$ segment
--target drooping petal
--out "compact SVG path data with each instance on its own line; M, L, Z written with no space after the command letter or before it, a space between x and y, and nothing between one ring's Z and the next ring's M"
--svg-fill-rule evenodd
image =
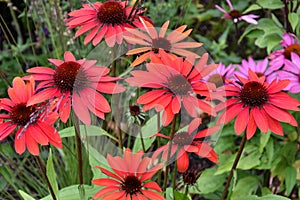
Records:
M177 163L178 171L182 173L186 171L188 169L189 163L188 153L182 148L178 153Z

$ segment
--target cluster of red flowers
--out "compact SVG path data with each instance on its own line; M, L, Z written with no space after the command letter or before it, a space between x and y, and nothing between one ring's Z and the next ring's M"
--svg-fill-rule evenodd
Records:
M93 179L94 184L105 187L93 196L102 199L129 199L134 200L165 199L160 193L162 191L158 184L150 180L162 167L162 163L156 164L159 154L162 161L168 161L168 155L177 157L178 172L185 172L189 165L189 153L193 153L217 163L218 155L207 143L200 139L212 135L220 130L220 125L227 123L236 117L234 127L236 133L240 134L245 131L248 139L252 138L257 128L264 132L270 130L276 134L283 135L283 131L279 122L285 122L297 127L297 122L288 110L299 111L299 101L289 96L283 89L293 92L299 92L299 80L292 75L299 76L300 57L299 44L293 40L291 35L285 34L282 43L283 49L273 53L270 57L272 67L267 69L268 59L255 63L253 59L243 60L242 65L237 66L240 72L233 76L235 70L233 64L227 67L220 63L219 65L208 62L208 54L199 55L186 49L200 47L202 43L186 41L192 30L185 30L187 26L182 26L167 34L169 22L165 22L158 32L149 18L141 16L144 12L135 7L129 6L128 2L108 1L104 3L85 4L81 9L70 12L66 24L69 29L80 27L76 32L75 38L89 31L84 40L84 44L91 42L94 46L104 40L108 46L112 47L125 41L136 48L129 50L126 55L138 55L130 66L137 66L146 62L145 69L133 70L129 73L132 75L125 80L129 85L141 88L147 88L147 92L138 97L137 103L143 106L143 112L153 109L157 112L162 112L162 125L166 127L176 119L176 115L186 112L191 121L187 131L178 131L173 136L160 133L153 135L169 139L169 143L157 149L151 158L145 157L142 150L133 155L130 149L125 149L124 158L107 155L107 161L113 171L98 167L108 178ZM27 148L32 155L39 155L39 149L38 144L45 145L49 143L58 148L62 147L61 137L53 126L57 118L66 123L72 110L85 125L91 125L91 112L105 121L105 114L110 112L111 108L109 103L102 94L112 94L124 92L125 88L115 82L121 78L109 76L110 69L105 66L96 66L97 61L83 59L77 60L71 52L67 51L64 55L64 60L48 59L55 68L41 67L36 67L26 70L29 74L22 78L17 77L13 81L12 87L8 89L9 98L0 98L0 109L6 112L0 115L0 140L4 139L16 130L15 137L15 149L20 155ZM206 113L210 116L216 116L222 109L226 110L218 117L217 125L198 131L201 121L201 114ZM235 17L236 20L245 20L255 24L255 15ZM281 69L285 65L278 78L271 69ZM233 14L234 10L229 0L228 2ZM287 77L291 80L282 80Z

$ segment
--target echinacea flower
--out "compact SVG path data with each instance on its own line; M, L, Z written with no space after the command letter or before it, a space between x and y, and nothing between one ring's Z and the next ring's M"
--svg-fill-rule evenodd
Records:
M175 134L171 142L172 142L171 152L170 155L173 156L177 151L177 163L178 171L182 173L188 169L189 165L189 160L188 153L193 153L204 158L206 158L215 163L219 162L218 161L218 156L214 150L205 142L198 139L204 138L213 134L217 132L220 128L219 126L215 126L207 128L198 132L197 133L197 129L201 123L201 119L195 118L190 124L187 131L179 132L175 133ZM167 160L167 157L169 149L169 142L167 144L159 148L155 151L153 155L153 159L156 159L159 154L163 153L162 158L163 160ZM154 135L159 136L170 140L170 137L160 133Z
M291 55L291 61L287 60L286 63L285 67L281 70L277 71L277 73L280 79L286 79L290 80L290 81L289 85L285 88L283 89L293 93L299 93L300 91L300 56L297 54L292 52Z
M77 61L71 52L67 51L64 55L65 60L49 59L49 61L56 66L55 70L50 68L42 67L36 67L28 69L27 72L31 73L34 78L41 83L37 86L42 89L29 100L28 104L30 105L57 97L59 100L57 104L61 120L65 123L68 119L70 114L71 104L75 113L83 123L89 125L91 122L90 111L100 118L105 119L104 113L107 113L111 111L109 103L100 93L111 94L122 92L126 89L113 82L121 79L108 76L109 68L101 66L95 66L97 61L93 60L88 60L82 59Z
M299 111L300 102L290 96L286 93L281 91L283 89L289 84L290 80L279 80L275 79L270 83L266 82L266 76L258 77L253 71L249 70L249 78L247 79L237 76L239 83L232 82L232 84L223 86L227 97L231 97L227 101L217 105L217 110L221 110L225 107L225 111L220 116L217 123L225 124L227 123L236 117L234 125L235 132L239 135L246 129L246 135L249 140L255 133L257 126L262 132L266 133L269 130L278 135L283 135L282 125L278 122L283 122L291 124L293 126L297 126L297 122L294 118L287 110L292 110Z
M162 166L162 164L156 165L149 169L151 163L151 159L147 157L143 157L144 153L141 151L139 151L134 154L127 148L124 153L124 158L118 157L120 156L113 157L110 155L107 156L107 160L113 172L110 171L101 167L96 166L103 173L109 177L105 178L101 178L93 180L92 183L99 186L104 186L104 188L99 191L94 195L93 199L101 198L103 200L149 200L147 199L156 200L164 200L165 198L160 194L162 191L158 184L155 182L151 181L151 179L157 172Z
M259 16L252 14L247 14L245 15L243 14L239 11L235 9L234 8L230 0L226 0L227 4L229 5L230 11L228 12L224 9L218 5L215 6L217 9L223 13L224 13L224 15L223 17L228 19L232 19L234 23L238 23L238 22L243 20L249 23L253 24L257 24L257 21L254 19L259 17Z
M292 52L298 54L296 55L300 56L300 45L298 40L296 36L292 34L284 32L280 45L284 48L273 52L269 55L270 61L270 65L274 70L278 70L279 69L283 66L285 66L286 62L287 61L291 60L291 54Z
M233 77L235 70L235 69L232 64L230 64L227 66L221 63L219 63L217 69L216 69L213 71L207 76L203 79L209 82L213 83L218 87L223 85L226 84L225 80L230 79Z
M140 31L136 29L126 28L127 31L131 33L134 37L128 36L124 36L125 40L129 43L136 45L141 45L141 47L130 50L125 55L130 55L141 54L130 66L136 66L147 60L149 58L154 54L160 55L161 50L166 51L164 52L173 53L185 57L193 55L197 58L200 56L197 54L184 49L189 48L196 48L202 46L202 43L194 42L183 41L188 37L192 30L192 29L185 30L187 26L185 25L181 26L175 30L170 33L166 37L166 33L168 29L169 21L165 22L158 33L154 26L150 23L140 18L141 23L142 21L143 27Z
M4 139L8 136L16 129L15 139L14 143L15 149L18 154L22 154L27 148L32 155L39 155L39 149L38 144L45 145L49 143L58 148L62 148L62 142L60 136L55 128L51 125L55 122L57 118L57 114L52 112L49 106L41 104L41 105L34 104L28 105L29 100L35 92L35 83L32 76L29 81L25 83L20 77L15 77L12 83L13 87L8 89L8 94L9 98L0 98L0 110L4 110L8 112L4 114L0 114L0 118L2 121L0 124L0 141Z
M214 64L205 65L208 59L208 54L203 55L195 66L193 66L194 60L190 60L177 57L173 59L166 52L161 52L162 58L155 57L152 58L152 62L146 64L147 71L139 70L131 71L132 77L127 78L126 81L132 86L150 88L154 89L142 95L137 100L137 104L144 104L143 111L146 111L155 108L157 112L163 111L162 120L163 126L167 126L172 120L175 114L179 113L182 107L182 103L187 112L193 117L197 117L201 110L213 116L217 115L208 100L219 98L217 93L212 92L217 89L216 88L215 84L206 82L201 80L218 66ZM198 95L206 99L200 98Z
M76 10L69 13L70 18L66 19L65 21L69 29L80 27L76 32L75 37L78 37L86 32L90 31L87 35L84 40L84 44L88 44L91 40L94 46L100 43L104 37L106 43L109 47L113 47L115 43L120 44L122 43L125 32L126 32L125 27L141 27L138 16L142 12L138 10L133 10L133 6L128 6L128 1L123 1L125 2L111 0L103 3L98 2L91 4L84 4L82 9Z
M239 70L234 73L237 75L244 78L248 78L248 73L249 69L253 71L258 77L265 76L267 82L270 82L276 78L278 78L277 74L274 72L273 68L268 67L268 58L266 58L263 60L255 62L251 56L250 58L249 56L248 61L245 59L243 59L241 65L237 65L238 69Z

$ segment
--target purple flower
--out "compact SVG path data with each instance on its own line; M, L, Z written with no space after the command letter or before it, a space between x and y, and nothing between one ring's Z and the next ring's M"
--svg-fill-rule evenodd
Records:
M286 90L292 93L299 93L300 91L300 58L298 54L292 52L291 55L291 61L287 59L285 65L283 69L284 70L278 71L278 76L279 76L281 80L286 79L290 80L290 81L289 85L283 90Z
M209 82L215 83L217 87L221 86L225 84L225 80L232 78L234 73L235 69L231 64L226 67L224 64L220 63L219 62L218 68L213 71L206 77L203 79Z
M259 77L265 76L267 82L271 83L271 81L275 78L279 79L278 78L277 74L275 73L273 68L268 67L268 58L266 58L263 60L259 61L256 63L251 56L250 58L249 56L248 61L244 59L243 61L242 59L242 63L241 65L237 65L238 69L238 70L235 74L239 76L247 79L249 78L248 73L249 69L250 69Z
M230 8L230 12L228 12L218 5L215 6L218 10L224 13L224 14L223 18L232 19L234 23L236 23L243 20L249 23L253 24L257 24L257 21L254 19L259 17L259 16L252 14L243 15L240 11L236 10L235 10L230 1L231 0L226 0Z
M291 60L291 53L293 52L299 55L300 57L300 47L299 42L296 36L292 34L287 33L283 33L282 42L281 40L280 45L285 48L276 51L270 54L269 56L270 62L270 66L275 70L280 69L281 67L286 65L286 62Z

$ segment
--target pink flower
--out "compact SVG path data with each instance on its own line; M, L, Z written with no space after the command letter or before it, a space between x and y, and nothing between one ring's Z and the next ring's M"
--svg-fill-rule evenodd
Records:
M221 110L225 108L225 110L220 116L217 122L219 124L225 124L227 123L236 117L234 125L235 132L239 135L246 129L246 133L247 139L252 138L256 131L257 127L263 132L265 133L269 130L278 135L283 135L282 125L278 122L283 122L291 124L293 126L297 126L297 122L294 118L287 110L292 110L299 111L300 102L280 90L284 89L289 84L289 80L274 80L270 83L266 82L266 76L258 77L253 71L249 70L249 74L247 79L237 76L240 82L240 85L234 82L230 85L223 86L227 97L229 97L227 101L217 105L216 110Z
M160 50L161 58L155 57L151 59L152 62L146 64L147 71L141 70L136 70L131 72L133 77L127 78L126 81L132 86L150 88L154 89L140 96L137 101L138 104L144 104L143 111L149 110L153 108L158 112L163 111L162 119L163 121L163 125L166 126L171 122L175 114L179 112L183 106L191 117L197 117L200 110L214 116L216 115L214 108L209 101L220 97L220 95L213 91L216 89L215 84L204 81L203 78L216 68L217 64L206 64L208 59L208 54L203 54L198 63L194 66L194 60L190 60L177 57L173 59L166 53L162 50ZM204 99L200 99L197 95L204 97Z
M224 85L226 80L229 79L233 78L234 73L235 69L231 64L226 67L224 64L220 63L219 62L218 68L213 71L206 77L203 79L205 80L212 83L215 83L217 87Z
M249 56L248 61L244 59L243 58L242 63L241 65L237 65L238 69L239 70L234 73L239 76L247 79L248 77L248 75L249 69L255 73L258 77L265 76L268 83L275 79L273 78L278 78L278 75L274 72L273 68L269 68L268 65L268 58L266 58L263 60L256 62L255 62L251 56L250 58Z
M280 44L283 48L274 52L269 55L270 60L270 64L273 69L276 70L280 69L281 67L286 65L286 61L290 61L291 59L291 53L293 52L299 55L300 57L300 47L299 42L296 36L292 34L288 33L284 33L281 41Z
M71 104L75 113L82 122L88 125L91 124L90 111L100 118L105 120L104 113L109 113L111 110L109 103L100 93L111 94L122 92L126 89L114 82L121 79L108 76L109 68L101 66L95 66L97 61L93 60L84 60L86 59L76 60L71 52L67 51L64 55L65 60L49 59L49 61L56 66L55 70L50 68L42 67L35 67L27 70L27 72L31 73L34 78L40 82L38 88L42 90L36 94L29 100L28 105L32 105L50 99L58 98L58 102L57 104L60 117L63 122L65 122L69 119Z
M113 157L110 155L107 156L107 160L113 172L97 166L96 167L100 169L102 173L108 176L108 178L101 178L93 180L92 183L99 186L105 186L94 195L93 199L101 198L103 200L146 200L150 199L155 200L164 200L165 198L160 194L162 191L158 184L150 180L157 172L162 166L162 164L159 164L149 169L151 159L147 157L143 157L144 154L141 150L134 154L127 148L124 153L124 158L118 157L120 156Z
M254 19L259 17L259 16L252 14L243 15L240 11L234 9L234 7L232 5L230 0L226 0L226 1L230 8L230 12L228 12L224 9L218 5L215 6L217 9L223 13L224 13L224 18L231 19L236 23L243 20L249 23L253 24L257 24L257 21Z
M29 100L33 95L35 91L35 84L32 76L26 84L21 78L17 77L13 79L13 87L8 89L9 98L0 98L0 111L4 110L8 113L0 114L0 141L4 139L9 135L16 129L15 140L15 149L18 154L22 154L27 148L32 155L39 155L39 149L38 144L45 145L49 143L58 148L62 148L62 142L60 136L57 131L52 125L56 121L57 117L57 113L52 112L50 106L45 105L41 104L41 105L34 104L28 105Z
M142 12L138 10L131 10L134 8L132 6L128 6L128 1L123 1L125 2L111 0L103 3L99 2L92 4L84 4L82 9L72 11L67 15L72 16L65 21L69 29L80 27L76 32L75 37L78 37L86 32L90 31L87 35L84 40L84 44L91 42L94 46L98 44L105 38L105 42L109 47L113 47L115 43L120 44L122 43L125 32L126 32L125 27L131 28L136 27L140 27L141 24L137 15L140 15ZM141 17L143 18L149 20L145 17Z
M289 85L283 90L287 90L292 93L299 93L300 91L300 56L297 54L292 52L291 55L291 62L290 60L286 60L286 64L283 69L284 70L279 70L277 73L281 80L282 79L286 79L290 80L290 81Z

